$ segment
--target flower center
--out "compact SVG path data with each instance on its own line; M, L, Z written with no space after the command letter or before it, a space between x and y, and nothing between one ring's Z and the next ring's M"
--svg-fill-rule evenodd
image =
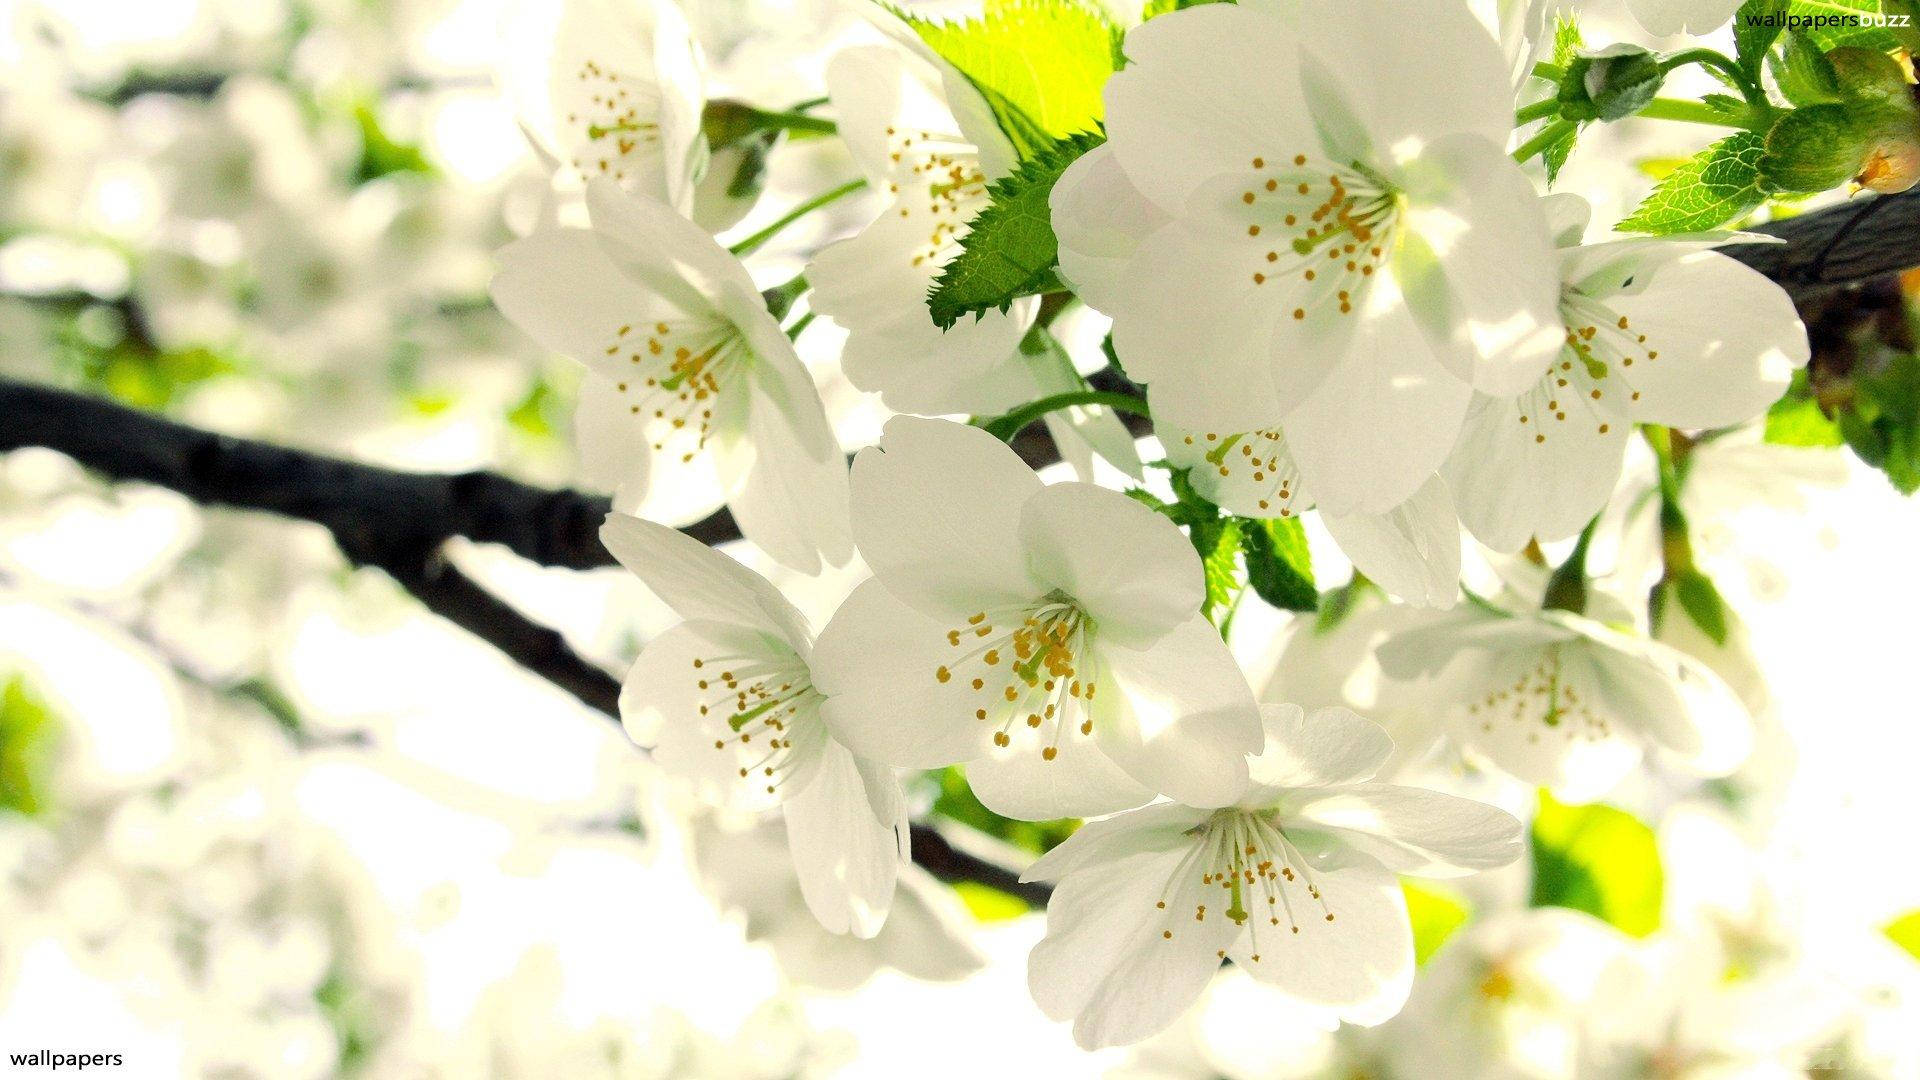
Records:
M1303 153L1287 159L1252 158L1248 183L1239 200L1248 209L1247 237L1260 239L1249 276L1256 286L1276 285L1295 320L1303 321L1321 313L1352 314L1365 290L1394 250L1402 217L1403 197L1387 180L1357 163L1347 167L1312 161Z
M1076 726L1081 736L1091 736L1094 726L1090 706L1096 690L1096 678L1085 662L1095 629L1093 622L1065 593L1056 590L1032 604L996 612L981 611L969 617L965 625L947 632L950 647L971 647L933 673L940 684L962 679L979 698L974 717L992 726L995 747L1008 748L1018 730L1032 730L1046 762L1056 759L1062 739Z
M570 158L572 165L584 174L600 174L624 181L629 167L658 152L659 126L652 118L657 115L661 98L657 87L647 80L607 69L587 58L576 72L576 90L585 94L585 101L569 110L565 121L584 138L579 151Z
M976 147L957 134L887 128L890 161L903 174L901 179L889 184L889 192L899 197L896 212L903 218L925 217L928 229L925 240L912 249L911 264L915 267L942 265L953 256L970 220L987 202L985 175L980 166Z
M1276 429L1260 429L1255 431L1223 435L1211 432L1183 437L1184 446L1205 447L1204 460L1223 484L1251 485L1259 509L1264 512L1276 511L1279 517L1291 517L1294 511L1293 504L1299 493L1299 473L1282 433Z
M624 377L616 377L616 389L628 398L629 412L649 427L654 450L663 451L668 440L692 442L682 453L682 461L690 461L703 446L711 429L714 402L731 379L745 368L750 355L736 326L705 320L692 320L678 324L658 322L649 327L621 325L604 351L609 358L628 357Z
M1172 941L1190 899L1193 921L1203 923L1210 917L1227 919L1251 933L1250 961L1260 962L1260 934L1285 925L1291 934L1301 933L1300 915L1317 909L1322 923L1336 921L1312 876L1308 863L1269 814L1224 808L1189 832L1197 840L1170 877L1155 908L1167 914L1161 938ZM1225 893L1225 910L1210 910L1207 900L1216 888Z
M1590 708L1574 684L1563 672L1563 645L1556 643L1545 646L1531 666L1523 669L1511 684L1503 683L1489 690L1484 696L1467 704L1466 715L1478 720L1481 731L1492 733L1499 722L1528 726L1526 737L1530 743L1539 743L1543 732L1562 731L1569 740L1583 736L1597 741L1611 736L1610 722Z
M1618 409L1641 398L1630 379L1635 365L1656 362L1662 354L1650 345L1648 336L1634 328L1627 316L1618 314L1596 299L1569 288L1562 292L1561 313L1567 333L1559 360L1534 387L1516 401L1517 422L1532 427L1535 444L1545 443L1550 435L1573 414L1576 420L1591 424L1599 435L1610 433Z
M741 782L764 786L767 794L774 794L797 762L794 735L808 736L821 724L819 707L825 696L814 689L808 667L796 656L759 657L736 654L692 660L692 676L700 696L699 716L709 719L723 718L732 735L714 739L714 750L734 757Z

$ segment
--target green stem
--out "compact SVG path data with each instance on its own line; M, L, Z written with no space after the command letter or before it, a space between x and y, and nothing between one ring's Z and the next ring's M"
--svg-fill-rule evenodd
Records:
M1562 610L1577 614L1584 614L1588 598L1588 587L1586 565L1590 544L1599 521L1597 514L1581 532L1572 551L1567 558L1554 572L1549 580L1542 602L1543 609Z
M1753 130L1765 130L1771 123L1770 112L1750 110L1746 117L1733 116L1699 102L1677 99L1658 98L1634 115L1645 118L1693 123L1722 127L1735 127Z
M1512 157L1516 162L1525 163L1563 138L1577 126L1574 121L1561 119L1547 125L1513 152Z
M1737 62L1714 50L1705 48L1693 48L1676 53L1661 60L1661 69L1663 74L1689 64L1696 64L1722 72L1732 84L1738 87L1748 104L1758 109L1768 108L1769 104L1763 91Z
M1544 100L1525 106L1515 112L1514 127L1519 127L1536 120L1555 115L1559 109L1558 98L1550 97Z
M867 185L865 179L856 179L809 199L766 227L733 245L730 250L734 255L743 257L758 249L787 227L802 217L839 199L862 189Z
M837 124L831 120L814 116L796 109L788 111L776 112L756 110L755 119L757 125L763 128L784 130L797 137L816 137L837 134Z
M985 424L985 429L1004 441L1009 441L1029 424L1056 410L1081 405L1102 405L1116 410L1150 418L1151 414L1146 402L1132 395L1118 392L1087 389L1066 392L1049 396L1015 409Z

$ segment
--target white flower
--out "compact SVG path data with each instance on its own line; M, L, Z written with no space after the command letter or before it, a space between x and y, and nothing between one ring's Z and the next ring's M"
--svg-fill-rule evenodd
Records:
M1402 503L1381 513L1322 513L1322 522L1355 567L1393 594L1417 606L1450 607L1458 596L1461 549L1460 524L1445 480L1433 474ZM1235 514L1253 518L1287 518L1313 505L1283 430L1265 429L1223 436L1213 433L1180 433L1160 425L1169 462L1188 469L1193 487L1209 500Z
M924 981L955 981L975 972L987 961L972 941L973 920L952 890L912 863L902 863L892 905L884 926L869 940L828 934L809 910L802 883L788 866L798 864L787 854L788 840L771 823L743 829L704 819L697 822L689 841L703 884L722 908L738 910L744 917L747 938L771 947L783 973L796 984L832 991L852 991L880 970L891 969Z
M636 507L646 484L679 488L689 467L710 453L720 489L745 535L786 565L812 573L823 558L837 565L848 559L846 466L810 377L743 266L702 231L661 203L595 180L587 189L593 229L545 229L503 249L492 291L500 310L542 344L581 361L624 408L624 427L613 426L621 410L600 408L596 428L605 445L585 448L634 470L616 498L617 509Z
M1448 941L1424 968L1403 1013L1380 1031L1394 1066L1389 1075L1485 1078L1489 1080L1571 1080L1579 1050L1581 1016L1612 967L1626 962L1631 941L1614 928L1585 913L1546 906L1506 911L1478 921Z
M517 3L504 29L513 45L505 51L512 65L503 79L515 92L524 121L536 140L586 180L605 179L667 204L685 216L693 213L695 187L706 165L707 145L700 127L704 100L698 52L681 10L669 0L566 0L558 4L528 2Z
M1381 728L1343 709L1304 710L1282 704L1263 709L1267 748L1252 763L1252 784L1232 806L1213 811L1166 802L1089 824L1033 865L1027 878L1059 881L1048 907L1048 935L1032 951L1028 982L1041 1009L1055 1019L1074 1018L1075 1039L1087 1049L1136 1041L1164 1028L1194 1001L1224 958L1291 996L1308 1013L1364 1025L1378 1024L1397 1013L1411 987L1414 963L1411 929L1397 873L1455 876L1506 864L1520 854L1520 823L1501 810L1434 791L1367 782L1392 751Z
M1684 33L1699 36L1709 34L1724 25L1741 5L1741 0L1627 0L1627 9L1648 33L1662 38Z
M1650 750L1659 750L1675 766L1698 776L1723 776L1739 765L1752 747L1752 720L1732 690L1705 665L1670 647L1566 611L1540 610L1512 614L1475 603L1387 640L1376 652L1382 670L1392 678L1432 677L1428 688L1456 742L1514 776L1576 802L1589 801L1611 788Z
M600 535L608 550L686 621L652 640L631 667L621 695L622 720L635 743L654 749L663 769L694 781L701 796L717 805L749 810L782 806L801 890L815 917L830 931L872 938L886 919L900 863L907 857L909 836L904 798L892 770L851 754L829 730L810 668L812 634L804 617L764 578L674 529L618 513L610 515Z
M1463 5L1386 0L1360 5L1304 0L1295 4L1208 5L1157 17L1128 34L1129 65L1106 85L1108 143L1074 163L1051 197L1063 272L1087 301L1115 316L1115 347L1131 376L1148 384L1157 419L1181 430L1226 434L1281 429L1304 481L1324 508L1339 514L1389 511L1421 488L1449 450L1473 388L1514 393L1535 381L1558 345L1550 237L1529 181L1503 150L1511 130L1512 91L1498 49Z
M855 751L903 768L932 768L965 762L975 794L997 813L1027 819L1081 817L1138 806L1162 791L1196 805L1223 805L1234 800L1247 777L1245 755L1259 749L1260 733L1251 691L1217 631L1197 612L1204 592L1201 568L1192 547L1174 524L1123 494L1076 482L1045 486L1004 444L979 429L937 420L895 416L878 447L862 451L853 467L855 536L876 578L859 586L822 633L814 662L830 720Z
M1516 551L1534 537L1550 541L1575 534L1605 504L1621 472L1624 448L1634 423L1650 423L1687 428L1727 427L1764 412L1810 355L1806 333L1786 292L1761 274L1708 248L1715 240L1632 239L1581 246L1589 208L1576 196L1562 195L1549 200L1560 238L1560 317L1565 327L1564 345L1552 366L1532 385L1512 396L1478 396L1445 471L1462 519L1482 542L1500 551Z

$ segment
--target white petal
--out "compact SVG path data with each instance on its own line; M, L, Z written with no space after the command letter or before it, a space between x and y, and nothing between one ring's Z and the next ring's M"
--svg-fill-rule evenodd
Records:
M1641 396L1623 407L1634 420L1689 428L1729 426L1761 414L1784 392L1794 369L1806 364L1809 354L1806 332L1787 293L1765 277L1719 252L1694 250L1646 267L1650 276L1643 291L1600 298L1600 302L1627 318L1635 334L1647 337L1643 349L1659 354L1649 361L1643 351L1632 368L1619 371L1620 380Z
M783 564L807 574L818 574L822 559L839 566L851 558L852 542L848 526L850 493L847 469L837 446L818 454L803 429L790 423L795 409L822 412L817 395L790 408L781 408L766 391L769 386L779 387L757 363L748 392L750 396L745 439L716 438L708 443L742 534ZM804 392L814 393L810 382Z
M966 765L968 783L983 805L1001 816L1022 820L1042 821L1105 815L1141 806L1153 799L1155 791L1132 778L1108 757L1098 742L1067 726L1055 738L1056 756L1050 760L1043 756L1042 747L1024 739Z
M873 813L862 771L846 748L830 741L824 747L821 764L809 783L785 803L785 817L789 842L802 893L810 910L827 930L869 939L877 934L886 919L903 855L906 820L880 820Z
M1286 802L1286 827L1290 836L1296 830L1330 830L1337 842L1364 852L1397 873L1438 877L1455 877L1509 864L1522 854L1520 822L1504 811L1475 801L1418 788L1368 783L1291 793Z
M1383 727L1342 707L1325 707L1308 714L1300 706L1289 704L1263 704L1260 708L1266 742L1263 751L1249 763L1253 783L1275 789L1352 784L1371 779L1393 751L1393 744Z
M663 318L684 319L684 311L622 274L589 231L563 228L540 231L507 246L498 253L501 268L491 283L491 297L504 315L544 347L590 364L599 360L622 326L640 325Z
M1392 874L1362 858L1345 865L1311 869L1324 906L1306 895L1304 889L1289 887L1293 916L1301 930L1293 933L1283 910L1278 927L1258 917L1249 921L1251 931L1228 948L1229 957L1256 979L1278 988L1305 1004L1329 1010L1350 1023L1371 1027L1397 1014L1410 991L1414 966L1411 928L1400 883Z
M1109 145L1103 144L1079 158L1058 179L1050 197L1053 227L1058 238L1061 274L1088 305L1110 314L1121 304L1119 289L1127 264L1143 239L1165 224L1167 216L1133 186Z
M637 744L655 748L655 757L668 774L690 782L703 802L740 810L759 810L774 805L805 784L818 762L825 731L818 722L789 725L787 736L797 744L784 759L790 766L773 778L760 771L772 734L762 734L754 722L733 730L734 699L717 674L731 665L759 664L767 658L793 658L785 643L770 634L756 634L729 623L689 622L675 626L648 643L629 672L621 696L621 710L628 732Z
M1559 255L1555 251L1544 210L1527 177L1504 151L1505 133L1495 140L1474 136L1453 136L1435 141L1408 169L1409 207L1402 255L1393 263L1407 301L1440 350L1449 349L1466 360L1475 387L1489 394L1517 394L1533 384L1560 350L1565 333L1560 313Z
M689 537L680 531L624 514L610 513L599 534L607 550L685 620L715 621L772 631L785 639L792 650L803 655L812 640L805 618L770 582L726 554Z
M934 672L954 657L946 636L949 628L899 601L877 578L862 583L840 607L815 644L811 663L816 687L829 696L822 711L835 738L859 756L903 768L934 769L984 756L992 748L991 724L974 719L975 693L960 679L939 683Z
M1046 589L1059 588L1097 623L1101 640L1143 649L1195 615L1205 594L1199 557L1179 529L1159 513L1122 494L1087 483L1071 482L1048 486L1028 500L1021 514L1020 534L1034 577Z
M1009 448L981 429L955 423L900 416L888 421L879 447L861 451L853 465L853 528L858 547L874 573L896 595L929 615L944 618L1035 599L1046 590L1035 586L1020 542L1018 526L1022 505L1042 487L1039 480Z
M1222 916L1197 923L1174 919L1169 912L1193 910L1184 897L1199 875L1183 875L1182 889L1169 896L1166 892L1185 851L1148 851L1084 868L1062 880L1049 901L1047 936L1032 949L1027 983L1042 1012L1055 1019L1073 1018L1076 1043L1089 1049L1138 1041L1166 1027L1193 1003L1219 966L1218 955L1238 929Z
M1108 143L1138 190L1169 213L1183 212L1188 196L1198 185L1227 171L1244 170L1253 156L1281 157L1318 151L1319 141L1303 103L1297 71L1298 36L1272 14L1230 4L1181 11L1178 18L1153 19L1129 33L1124 44L1129 63L1106 84Z
M1477 398L1444 470L1462 521L1484 545L1502 552L1516 552L1534 537L1549 542L1576 534L1602 508L1618 480L1631 425L1609 410L1600 408L1576 387L1557 386L1558 367L1534 391L1513 399Z
M1309 390L1340 355L1340 339L1295 329L1277 300L1263 291L1246 269L1252 262L1222 256L1223 246L1233 242L1218 229L1173 222L1143 241L1114 292L1114 348L1132 377L1149 385L1156 419L1182 429L1224 433L1269 427L1287 406Z
M1258 712L1245 678L1215 627L1198 614L1150 646L1139 650L1098 642L1100 665L1094 736L1109 755L1139 782L1190 806L1208 807L1228 806L1240 797L1248 782L1247 755L1259 752L1263 739Z
M691 313L704 306L740 322L738 306L743 297L752 297L764 316L764 306L744 266L704 231L661 201L628 192L607 181L593 180L587 184L586 200L595 235L622 272Z
M1445 481L1434 475L1405 503L1381 515L1321 515L1329 533L1356 568L1391 594L1415 606L1447 608L1455 602L1459 592L1461 542L1459 522Z
M1185 834L1210 816L1210 811L1171 802L1162 802L1084 824L1064 841L1040 857L1021 874L1021 881L1058 881L1083 866L1110 862L1146 851L1166 851L1184 848L1191 842Z
M1395 302L1389 282L1382 282L1367 300L1384 306L1359 320L1349 352L1301 406L1287 415L1281 426L1305 485L1325 512L1339 514L1388 511L1413 496L1440 466L1454 442L1472 392L1439 365L1404 307Z
M1496 43L1462 3L1436 5L1426 0L1373 0L1361 19L1346 0L1304 0L1297 10L1304 54L1323 72L1321 86L1336 82L1343 90L1344 105L1366 129L1380 160L1406 157L1406 145L1438 139L1453 133L1468 133L1502 143L1511 131L1512 94L1507 65Z

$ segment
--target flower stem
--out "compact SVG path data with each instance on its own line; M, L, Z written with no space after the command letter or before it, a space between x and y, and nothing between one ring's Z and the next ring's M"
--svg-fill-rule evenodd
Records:
M1763 91L1737 62L1714 50L1706 48L1694 48L1681 51L1665 58L1661 63L1662 74L1689 64L1696 64L1719 71L1732 83L1740 89L1742 95L1750 106L1760 110L1770 106Z
M1087 389L1055 394L1022 406L984 424L985 430L1004 441L1009 441L1029 424L1056 410L1083 405L1100 405L1144 417L1151 417L1147 403L1136 396L1119 392Z
M729 250L737 256L744 256L758 249L788 226L806 215L866 186L866 179L855 179L802 203L773 223L733 245Z
M1575 129L1576 125L1573 120L1559 119L1547 125L1539 132L1512 152L1512 156L1516 162L1524 163L1541 153Z
M1771 123L1770 113L1750 110L1746 116L1735 116L1713 108L1703 103L1670 98L1657 98L1634 115L1646 118L1702 124L1723 127L1735 127L1753 130L1765 130Z

